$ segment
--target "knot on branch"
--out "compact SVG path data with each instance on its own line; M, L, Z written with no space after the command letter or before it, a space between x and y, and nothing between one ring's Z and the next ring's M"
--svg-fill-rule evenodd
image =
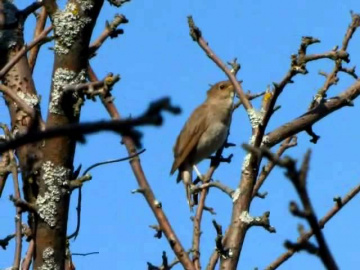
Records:
M148 268L148 270L170 270L173 266L179 262L179 261L180 260L176 259L171 263L169 263L167 256L165 251L163 251L162 254L162 265L160 266L159 267L154 265L149 262L147 262Z
M334 54L329 57L331 59L335 61L342 60L347 63L349 63L350 62L349 53L343 50L336 50Z
M261 199L265 199L268 194L268 192L262 192L264 193L257 192L256 191L255 196Z
M299 55L294 54L292 55L291 56L291 71L295 74L307 74L308 72L306 68L306 63L302 58L300 61L300 57L297 56Z
M261 217L252 217L247 211L243 211L240 216L239 219L244 223L248 225L248 227L254 226L258 226L262 227L271 233L275 233L276 231L276 229L270 225L270 218L269 220L270 213L269 211L265 212Z
M303 241L299 243L294 243L288 240L284 243L285 248L292 250L296 252L302 251L302 250L306 251L311 254L318 255L319 255L319 248L310 242L308 241Z
M338 208L341 208L343 205L342 198L339 196L335 197L334 196L333 200L336 204Z
M162 231L159 225L150 225L148 226L156 231L156 234L155 232L154 237L160 239L162 236Z
M222 226L215 221L217 220L213 220L212 222L217 234L215 241L216 245L216 250L223 259L227 259L232 257L233 253L231 249L225 249L222 243L223 237L222 230Z
M292 201L291 201L289 205L289 209L291 213L295 216L303 218L308 218L310 214L306 211L300 210L300 209L296 202Z
M237 58L234 58L233 61L229 62L226 63L231 67L231 68L230 72L235 75L237 74L241 67L239 63L237 62Z
M358 28L356 27L360 27L360 14L357 14L352 11L350 11L350 12L352 19L352 23L351 23L353 27Z
M129 2L131 1L129 0L108 0L109 3L111 3L109 4L117 7L121 7L124 3Z
M314 144L318 143L316 142L320 139L320 135L319 137L313 130L311 125L310 127L306 128L305 130L309 136L311 136L310 142L312 142Z
M192 17L193 16L189 16L187 17L188 19L188 23L190 31L190 36L192 37L193 41L198 41L198 40L202 35L201 30L196 26Z
M117 29L117 27L121 24L125 24L129 22L127 18L123 15L116 14L112 22L110 23L107 21L106 20L105 26L106 28L109 32L109 37L111 38L115 38L119 35L124 33L123 29Z
M320 40L316 38L309 36L303 36L301 42L301 44L299 50L299 55L303 55L302 56L306 55L306 51L308 46L316 43L320 43Z
M86 174L74 180L64 182L64 186L69 188L72 192L74 189L82 187L83 183L92 179L92 177L90 174Z
M10 201L12 201L17 208L18 206L21 210L21 212L22 212L29 211L27 212L37 213L38 208L37 207L36 205L28 203L29 202L24 201L19 198L16 198L12 195L9 196Z

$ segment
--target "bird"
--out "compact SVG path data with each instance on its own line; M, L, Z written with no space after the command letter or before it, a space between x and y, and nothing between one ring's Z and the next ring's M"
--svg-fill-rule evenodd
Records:
M182 180L185 186L187 200L191 211L193 204L191 200L192 173L193 167L204 159L208 158L212 154L222 147L226 140L229 130L232 112L234 96L234 85L229 81L221 81L212 86L207 92L207 97L205 101L193 111L191 115L184 125L179 135L173 148L174 160L170 173L171 176L178 170L177 184Z

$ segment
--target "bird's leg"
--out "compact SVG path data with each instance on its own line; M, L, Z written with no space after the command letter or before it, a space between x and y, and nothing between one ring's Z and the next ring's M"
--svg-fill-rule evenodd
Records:
M193 165L193 168L196 173L197 177L202 181L203 181L203 177L196 165Z

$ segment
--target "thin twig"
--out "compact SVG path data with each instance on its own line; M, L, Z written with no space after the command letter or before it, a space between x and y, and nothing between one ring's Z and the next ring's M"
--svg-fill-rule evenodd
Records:
M258 193L261 187L275 166L275 162L269 161L267 165L263 167L263 168L260 175L259 176L253 189L253 193L252 195L253 197L257 196ZM277 152L276 151L276 156L281 157L282 154L288 149L297 145L297 139L296 135L291 137L287 138L280 146Z
M19 15L24 22L28 16L33 13L38 9L43 6L43 2L41 1L35 1L24 9L19 12Z
M43 31L45 27L47 17L47 13L45 8L43 7L41 10L40 14L37 16L37 20L34 33L34 39L38 37ZM41 43L38 43L37 45L32 48L29 52L28 60L30 69L32 73L33 73L37 58L39 52L41 47Z
M262 96L267 92L264 91L262 92L253 94L249 93L246 93L246 95L248 99L248 100L252 100ZM238 102L235 103L233 107L233 111L234 111L239 108L242 104L242 102L239 98Z
M46 43L53 39L46 36L50 33L51 29L52 31L52 26L50 26L47 28L38 36L31 42L27 45L24 45L22 49L18 51L18 52L13 58L9 60L5 66L0 70L0 78L1 80L13 66L31 49L36 46L36 45Z
M128 160L130 160L135 157L140 155L146 151L146 149L144 149L134 154L134 155L123 158L110 160L96 163L90 166L83 172L83 176L87 175L89 171L99 166L105 165L108 164L116 163ZM82 193L82 189L80 185L79 189L77 207L76 206L77 216L77 225L75 230L72 234L67 237L68 240L72 238L76 239L78 235L80 230L81 220L81 209Z
M10 166L9 168L10 160L9 154L8 152L4 152L1 156L0 169L0 199L6 183L6 181L10 173Z
M142 193L157 220L158 223L165 236L169 242L170 246L179 260L183 267L188 270L196 270L189 256L183 247L166 216L164 211L159 203L156 199L154 194L147 180L138 157L136 157L131 160L130 164L136 179L139 186L139 190L142 190L141 195ZM103 104L113 119L121 119L120 115L114 103L102 99ZM132 155L136 153L136 148L134 142L132 138L128 136L122 136L122 141L126 147L129 155ZM91 81L98 81L98 79L91 67L89 65L88 70L88 74Z
M225 161L222 155L224 149L227 144L227 139L223 146L216 152L215 157L211 158L211 163L209 169L205 175L202 180L202 185L194 187L194 190L192 190L192 194L196 192L196 189L201 190L200 198L194 219L193 220L193 226L192 255L192 259L196 269L199 270L201 269L200 260L200 246L201 228L202 216L205 209L205 203L208 192L210 186L217 187L226 193L231 192L230 188L226 187L219 182L210 182L215 171L217 169L221 162L230 162L232 156L230 156L230 159Z
M310 104L309 109L310 110L314 108L320 104L326 96L327 91L329 90L331 86L335 85L339 80L337 74L341 71L349 74L354 77L357 77L355 73L355 69L352 70L344 68L342 65L343 61L347 63L351 61L349 59L349 55L347 52L347 48L352 37L356 30L360 25L360 14L352 14L352 20L347 30L342 43L340 50L336 47L329 53L333 56L328 58L334 60L334 67L330 74L320 73L326 77L325 84L321 87Z
M72 253L73 256L86 256L100 254L100 252L90 252L86 253Z
M195 186L191 188L191 192L194 193L198 193L199 191L213 187L218 189L225 193L226 194L231 198L233 199L233 195L235 191L229 187L223 184L219 181L216 181L212 182L207 182L200 185Z
M29 243L28 250L27 249L26 255L22 262L21 266L21 270L29 270L31 265L33 255L35 244L35 243L33 239L31 239Z
M22 247L22 210L20 206L16 206L15 225L15 241L16 243L15 248L13 265L13 269L19 269L20 267ZM9 151L9 155L10 169L12 176L13 180L14 194L14 199L17 200L21 200L21 195L19 186L18 173L18 168L16 160L13 151ZM10 132L7 126L2 124L1 127L3 129L5 136L6 139L8 139L10 135Z
M244 148L249 151L253 152L258 155L264 155L268 159L272 161L277 165L286 169L286 176L290 179L296 190L300 198L304 208L302 212L299 208L294 201L292 204L292 210L293 214L306 219L311 227L314 233L318 243L319 247L319 255L323 263L327 269L337 270L338 268L334 259L328 247L325 239L322 233L319 225L309 197L307 192L306 185L306 180L309 167L310 153L312 152L307 151L302 164L300 170L296 169L295 161L290 158L281 159L267 149L263 147L259 148L251 147L253 146L244 145Z
M227 75L229 79L232 83L240 99L246 110L251 110L252 106L245 94L241 86L241 85L236 79L235 75L231 71L211 49L208 45L208 44L204 39L202 36L201 30L196 26L193 20L192 16L188 16L188 23L190 30L190 35L195 42L197 42L211 60Z
M347 89L341 93L337 96L330 98L323 102L321 106L317 106L317 107L279 127L267 134L267 146L271 147L277 144L287 138L307 129L314 124L328 115L346 106L350 106L353 100L355 100L360 94L360 81L357 81Z
M16 240L15 255L13 265L13 269L19 269L21 260L22 244L22 211L21 207L17 206L16 209L15 225L16 229ZM16 199L21 199L19 184L18 178L18 174L17 163L13 152L9 150L10 154L10 158L12 167L11 171L13 179L14 185L14 194Z
M90 57L94 55L95 55L95 53L108 38L114 38L123 33L123 29L117 29L117 28L120 24L124 24L128 23L128 22L127 18L123 15L116 14L112 22L111 23L107 22L106 23L105 29L101 34L89 47L89 51Z
M318 224L321 229L324 228L327 223L346 205L357 195L360 193L360 185L358 185L351 190L341 199L341 203L335 203L335 205L319 220ZM288 251L279 256L276 260L266 267L266 270L272 270L276 269L296 253L296 251L294 250L289 249ZM297 243L301 243L307 241L314 235L314 231L310 230L302 235L298 240Z

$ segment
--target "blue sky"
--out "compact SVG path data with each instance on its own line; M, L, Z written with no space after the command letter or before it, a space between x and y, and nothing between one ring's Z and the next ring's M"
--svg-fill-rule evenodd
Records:
M203 102L209 84L225 79L225 75L209 60L189 36L186 16L191 14L211 46L224 61L237 57L242 67L238 77L244 80L243 87L254 92L264 91L271 82L280 81L288 69L291 53L296 53L302 36L314 36L323 41L309 48L310 53L325 52L340 44L350 20L349 10L360 11L359 1L314 0L240 1L144 1L134 0L118 10L106 3L94 32L93 39L103 30L105 20L111 20L115 13L122 13L131 21L122 27L126 33L115 40L108 40L91 63L98 76L102 78L109 72L120 73L122 78L113 91L118 108L124 117L142 113L150 101L169 95L174 103L181 106L184 112L179 116L166 115L164 125L159 128L141 128L144 133L143 145L148 150L140 157L147 177L185 249L191 248L192 224L182 185L175 185L175 176L170 177L169 172L173 160L172 147L182 126L194 108ZM164 249L172 261L173 255L166 240L153 238L154 231L147 227L157 222L141 195L129 193L138 186L128 163L124 162L92 170L93 179L83 187L82 227L79 237L70 243L72 252L84 253L98 251L98 255L73 258L77 269L145 269L147 260L153 264L161 264L161 254ZM300 133L297 147L286 152L300 161L308 148L313 150L308 181L310 195L319 218L333 206L333 197L345 195L359 180L360 168L358 164L358 100L353 108L344 108L314 126L314 131L322 137L316 145L310 144L308 135ZM296 240L298 223L307 224L291 215L288 210L289 200L299 200L291 184L280 169L275 169L261 190L270 193L265 200L255 199L249 212L255 216L269 210L272 225L276 227L277 233L272 235L260 228L253 228L247 234L238 269L262 269L285 251L283 244L285 239ZM359 196L342 210L324 229L325 236L338 264L341 269L354 269L359 265L358 242L360 235L354 213L360 202ZM278 101L282 107L271 120L268 131L304 113L312 97L325 81L317 74L318 70L330 71L334 65L330 60L308 64L309 75L296 77L295 83L286 89ZM239 145L248 141L251 130L245 111L240 108L233 118L230 140L238 146L227 150L226 154L234 153L233 163L221 165L213 177L234 188L238 185L244 152ZM95 162L126 156L126 151L115 134L103 133L87 137L87 144L78 146L74 166L81 163L85 168ZM216 208L217 216L205 213L202 225L202 266L206 265L208 257L214 249L215 232L210 221L214 218L225 228L229 225L232 201L217 190L211 190L206 205ZM35 73L36 87L42 96L44 113L47 105L52 67L52 51L47 49L43 47ZM12 182L8 181L0 205L1 238L13 231L14 210L7 198L12 192ZM279 269L324 269L319 259L301 252L289 260ZM82 122L109 118L100 102L88 101L82 111ZM6 252L0 250L0 268L12 265L14 242L10 243ZM360 41L358 32L350 43L351 66L360 63L360 55L356 49ZM329 96L335 95L351 84L353 80L341 74L339 84L330 90ZM69 232L75 228L76 214L73 202L69 219ZM26 35L27 41L31 40L34 19L29 19ZM7 110L2 102L0 116L7 120ZM210 164L207 160L199 165L204 173ZM77 201L75 192L72 202Z

